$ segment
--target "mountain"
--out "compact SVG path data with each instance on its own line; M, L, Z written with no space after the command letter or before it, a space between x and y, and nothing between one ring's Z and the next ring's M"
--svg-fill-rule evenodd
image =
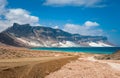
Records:
M16 23L14 23L12 27L10 27L4 31L0 33L0 42L8 45L18 46L25 47L81 47L85 46L100 47L108 47L113 46L108 42L107 37L101 36L85 36L77 34L72 34L59 29L54 29L49 27L35 26L31 26L28 24L21 25Z

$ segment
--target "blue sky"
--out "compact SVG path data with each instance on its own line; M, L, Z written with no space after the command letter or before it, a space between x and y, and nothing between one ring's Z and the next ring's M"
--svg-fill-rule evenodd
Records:
M2 1L2 4L0 4L0 12L1 10L0 17L0 24L3 26L0 26L1 29L5 29L5 28L10 26L14 22L21 23L19 24L29 23L32 25L37 25L48 26L54 28L58 28L62 29L71 33L78 33L84 35L103 35L108 37L111 42L115 44L120 45L120 4L119 6L120 0L1 0L0 1ZM9 23L8 24L8 19L11 22ZM2 6L3 4L3 8Z

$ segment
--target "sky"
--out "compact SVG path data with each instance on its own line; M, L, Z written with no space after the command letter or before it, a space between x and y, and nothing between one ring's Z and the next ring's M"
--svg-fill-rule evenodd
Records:
M119 6L120 0L0 0L0 32L13 25L11 24L15 23L24 24L28 23L32 25L33 26L45 26L55 28L55 29L58 28L71 33L78 33L82 35L102 36L107 36L109 41L116 45L119 45L120 47L120 4Z

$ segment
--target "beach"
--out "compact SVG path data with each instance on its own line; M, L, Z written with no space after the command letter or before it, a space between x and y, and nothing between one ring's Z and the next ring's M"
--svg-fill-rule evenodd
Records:
M81 53L73 53L59 52L45 51L41 51L31 50L26 48L22 48L9 46L0 46L0 78L120 78L120 60L98 60L93 57L102 56L99 54Z
M46 51L35 51L29 50L25 48L21 48L9 46L0 46L0 78L44 78L44 77L52 72L53 72L59 69L64 65L70 62L71 61L75 60L79 57L78 56L72 55L73 54L63 53L58 53Z

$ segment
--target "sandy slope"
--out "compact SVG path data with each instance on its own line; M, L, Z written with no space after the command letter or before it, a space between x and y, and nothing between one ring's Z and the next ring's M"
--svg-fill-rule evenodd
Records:
M52 57L57 56L68 56L72 54L70 53L56 52L46 51L39 51L31 50L24 48L15 47L9 46L0 46L0 59L7 59L20 58L36 58L43 57L54 56Z
M62 57L47 57L31 58L27 58L11 59L6 59L0 60L0 78L44 78L44 76L48 75L48 74L57 70L61 68L62 66L71 61L77 59L77 57L70 56L66 57L68 56L64 56Z
M115 63L114 60L109 61L103 60L99 60L99 61L94 59L93 57L89 57L87 58L80 58L76 61L69 63L64 66L59 70L55 72L50 74L51 75L46 76L46 78L120 78L120 60L117 60L119 61Z
M120 60L120 51L118 51L112 54L104 55L95 56L96 59L101 60Z
M69 62L73 60L75 60L79 57L76 56L73 56L73 54L65 53L56 52L44 51L37 51L29 50L25 48L21 48L9 46L0 46L0 78L43 78L50 73L55 71L59 69L64 65Z

